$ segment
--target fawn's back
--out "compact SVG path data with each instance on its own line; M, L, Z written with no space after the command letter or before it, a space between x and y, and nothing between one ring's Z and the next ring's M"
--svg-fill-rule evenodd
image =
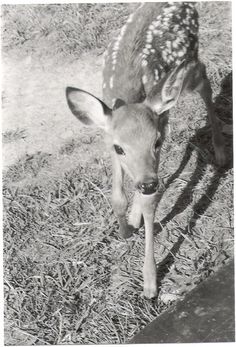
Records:
M193 3L147 3L141 5L128 19L117 37L113 39L104 56L103 89L104 101L111 107L114 103L115 99L119 98L123 100L127 103L140 103L151 93L157 94L163 83L168 73L183 62L190 62L197 60L198 52L198 15Z

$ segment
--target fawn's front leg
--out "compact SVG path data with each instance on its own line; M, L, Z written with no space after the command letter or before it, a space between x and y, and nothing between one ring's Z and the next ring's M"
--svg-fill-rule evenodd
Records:
M126 195L124 191L123 183L124 179L124 172L118 160L115 155L113 155L112 160L113 179L112 188L112 201L113 209L117 217L119 224L119 229L120 235L124 238L129 238L132 234L132 229L128 224L126 218L126 214L128 206L128 203Z
M142 209L145 227L145 257L143 270L144 284L144 296L148 298L152 298L157 296L157 280L156 265L154 255L154 221L155 213L157 202L157 193L150 195L146 195L140 194L140 201Z
M134 195L133 202L129 217L129 224L135 229L139 229L142 223L142 210L141 203L140 198L141 200L141 194L139 191L135 191Z

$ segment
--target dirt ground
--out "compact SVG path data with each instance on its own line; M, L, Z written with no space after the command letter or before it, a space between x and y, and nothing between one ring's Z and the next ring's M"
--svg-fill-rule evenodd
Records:
M59 62L52 59L43 60L35 59L30 56L19 59L16 56L11 59L5 58L3 62L3 102L2 123L3 133L10 132L21 132L17 141L13 141L3 144L3 168L7 168L25 155L30 155L40 151L48 153L54 153L69 140L78 135L82 128L81 124L73 116L66 105L65 90L67 86L76 86L89 91L101 98L101 74L102 56L94 56L90 54L86 54L79 60L67 62L63 60Z

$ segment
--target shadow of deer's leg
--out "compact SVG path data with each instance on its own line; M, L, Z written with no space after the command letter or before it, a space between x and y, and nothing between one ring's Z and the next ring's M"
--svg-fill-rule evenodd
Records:
M142 223L142 210L140 201L140 197L141 193L137 191L135 191L134 195L133 202L129 217L129 225L130 225L135 229L139 229Z
M126 218L126 214L128 206L128 203L126 195L124 191L123 183L124 179L124 173L122 168L119 162L115 156L113 156L112 161L113 178L112 191L112 201L113 209L117 217L119 224L119 230L120 234L123 238L127 238L131 236L132 234L132 229L128 224Z
M144 284L144 296L148 298L152 298L157 296L157 272L155 260L154 255L154 221L155 213L157 202L157 194L147 195L140 194L140 201L142 209L144 219L145 229L145 257L143 270Z
M222 128L221 123L216 116L215 109L212 99L212 91L211 86L206 74L206 69L204 63L199 63L199 77L196 82L197 84L195 90L198 91L204 102L206 106L207 110L208 118L211 125L212 133L212 140L214 148L216 160L217 164L222 167L226 165L226 161L225 144L224 137L222 133Z

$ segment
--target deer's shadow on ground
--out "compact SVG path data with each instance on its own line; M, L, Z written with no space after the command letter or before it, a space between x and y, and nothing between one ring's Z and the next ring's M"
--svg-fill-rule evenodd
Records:
M166 184L166 190L170 185L179 176L184 169L190 159L195 147L199 148L195 171L192 174L191 178L170 212L166 215L160 223L155 225L157 233L159 231L160 225L163 227L178 214L184 211L191 202L193 197L192 193L194 189L204 176L204 169L208 163L202 157L201 153L204 152L204 149L212 147L211 142L211 133L208 123L204 127L196 131L193 137L190 138L186 148L181 164L174 174L169 178ZM181 234L178 239L162 262L158 264L157 273L157 279L159 290L162 281L168 272L170 267L174 262L174 256L179 250L181 245L185 239L184 235L189 234L199 218L201 217L210 205L219 185L221 179L227 175L227 171L232 168L233 162L233 138L229 135L225 135L226 149L226 154L228 158L228 163L226 168L219 168L213 164L214 170L214 174L211 178L205 192L193 207L193 215L187 226L183 229ZM229 127L233 128L232 121L232 73L230 73L222 81L220 94L216 97L215 104L216 113L219 119L228 124ZM214 155L212 151L212 156Z

